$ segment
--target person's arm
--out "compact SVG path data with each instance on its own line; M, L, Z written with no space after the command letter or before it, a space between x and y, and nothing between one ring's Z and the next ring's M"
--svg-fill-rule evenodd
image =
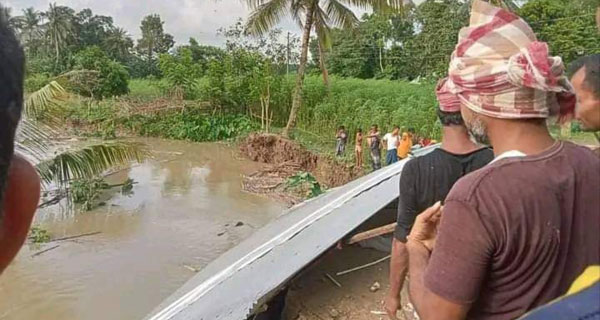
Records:
M385 308L390 318L395 319L396 311L401 307L400 294L403 287L406 275L408 271L408 252L405 244L417 214L417 199L416 174L418 169L416 160L411 160L404 166L401 176L399 186L399 193L397 223L392 244L392 248L390 264L390 273L389 278L390 288L385 300Z
M487 274L493 245L491 230L486 229L478 213L471 205L458 201L447 200L439 228L427 218L433 216L430 208L417 217L407 243L407 248L409 253L410 293L412 301L422 320L460 320L465 318L473 302L477 300L481 286Z

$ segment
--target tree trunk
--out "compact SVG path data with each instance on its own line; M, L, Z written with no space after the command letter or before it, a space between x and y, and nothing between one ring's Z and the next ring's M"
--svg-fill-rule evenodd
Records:
M297 73L295 87L293 95L293 101L287 125L281 134L285 137L289 137L290 131L295 125L297 114L302 101L302 91L306 65L307 63L308 48L310 39L310 35L313 23L313 16L315 8L318 4L318 0L314 0L311 6L306 13L305 23L303 29L303 33L301 55Z
M383 61L382 63L383 53L383 46L380 46L379 51L379 56L380 68L382 74L384 72Z
M329 92L330 87L328 71L325 62L325 53L322 47L321 41L320 40L318 41L319 57L320 67L322 72L323 80L323 81L328 92Z

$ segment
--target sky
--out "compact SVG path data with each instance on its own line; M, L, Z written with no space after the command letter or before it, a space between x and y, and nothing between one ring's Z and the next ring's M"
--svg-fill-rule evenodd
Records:
M186 43L190 37L196 38L200 43L214 45L223 45L225 41L223 37L217 34L217 30L233 25L238 19L247 17L250 11L243 0L110 0L0 0L3 5L12 8L12 15L19 15L24 8L32 7L40 11L45 11L51 2L71 7L78 11L85 8L90 8L95 14L112 16L115 25L126 29L135 41L142 36L139 27L140 23L144 16L155 13L159 14L165 23L164 28L166 32L172 34L178 44ZM289 31L295 34L299 34L300 30L290 19L286 18L277 26L285 32ZM366 11L360 10L354 10L358 17Z

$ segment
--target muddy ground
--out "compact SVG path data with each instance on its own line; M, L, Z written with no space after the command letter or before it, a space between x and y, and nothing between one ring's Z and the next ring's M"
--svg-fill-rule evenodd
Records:
M363 175L365 171L354 167L354 165L343 163L327 155L318 155L311 152L294 141L272 134L257 134L250 135L240 143L240 150L243 156L255 161L267 164L266 168L248 175L243 182L245 190L253 193L264 194L277 198L291 206L303 200L305 196L304 190L289 190L285 183L289 177L303 171L311 173L324 188L331 188L345 184Z
M387 253L355 246L340 249L333 249L292 282L286 300L285 320L330 320L334 319L343 320L367 320L390 319L384 313L383 301L389 287L389 259L367 268L339 276L335 273L369 263L385 257ZM406 305L408 301L406 287L402 294L402 299L404 310L398 312L398 319L407 320L414 320L412 308ZM339 287L325 275L333 277L342 287ZM375 290L375 286L380 288Z

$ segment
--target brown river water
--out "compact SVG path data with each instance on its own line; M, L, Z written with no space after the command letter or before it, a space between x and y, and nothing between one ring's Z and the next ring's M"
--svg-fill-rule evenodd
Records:
M211 261L281 213L284 205L269 199L246 193L241 190L242 175L258 169L258 164L239 158L234 148L219 144L204 144L154 139L142 139L154 153L152 160L109 176L108 183L121 183L129 176L137 182L130 197L116 192L106 196L106 204L89 212L66 212L55 206L37 212L35 224L47 229L54 238L100 231L99 234L67 241L48 243L40 246L26 245L15 260L0 277L0 319L58 319L62 320L73 319L141 319L193 275L193 269L200 269ZM33 257L35 253L57 245L55 249Z

